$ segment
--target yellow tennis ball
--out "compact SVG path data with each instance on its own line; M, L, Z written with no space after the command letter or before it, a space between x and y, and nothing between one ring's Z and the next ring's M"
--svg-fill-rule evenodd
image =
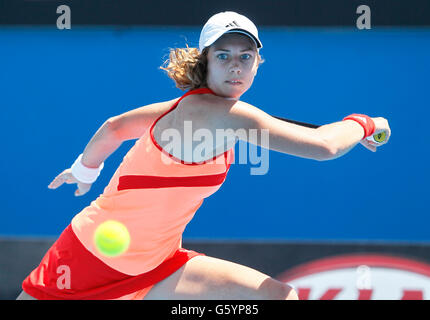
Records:
M94 235L94 242L96 247L101 254L110 257L115 257L123 253L128 249L130 242L130 236L128 231L126 227L121 223L117 221L112 220L108 220L100 224L96 229Z
M381 142L385 141L386 137L386 134L384 130L383 132L381 132L377 134L376 133L373 137L375 141L380 143Z

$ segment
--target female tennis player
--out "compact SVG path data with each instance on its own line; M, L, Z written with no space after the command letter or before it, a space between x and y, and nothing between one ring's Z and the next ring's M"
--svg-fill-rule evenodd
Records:
M48 188L55 189L64 183L77 185L76 196L81 196L88 192L102 170L104 161L126 140L138 139L126 155L102 194L73 218L71 222L45 255L37 268L33 270L23 282L20 299L294 299L298 296L292 287L252 268L182 248L182 233L204 200L219 189L225 180L233 159L234 145L239 138L258 145L253 135L239 137L232 132L267 129L269 133L270 149L295 156L322 161L334 159L345 154L359 143L372 151L389 141L390 129L386 119L353 114L340 121L314 129L276 119L253 105L240 101L240 97L251 87L262 59L259 52L262 47L256 26L245 16L232 12L222 12L211 17L201 31L198 48L171 49L167 66L162 67L181 90L188 90L182 96L172 100L151 104L108 119L94 135L82 153L70 168L65 170L52 181ZM94 244L94 233L98 225L108 220L115 220L126 226L130 235L130 243L127 250L119 256L109 257L102 254ZM191 123L193 133L203 129L216 138L216 129L231 133L221 143L210 141L204 145L205 152L195 152L202 149L202 141L192 141L184 134L174 141L166 139L166 133L181 132ZM376 144L363 139L373 134L376 130L386 132L385 143Z

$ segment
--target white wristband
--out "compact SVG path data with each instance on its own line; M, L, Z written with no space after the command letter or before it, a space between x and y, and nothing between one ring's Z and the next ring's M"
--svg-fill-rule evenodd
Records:
M100 168L89 168L85 166L81 163L82 155L81 153L75 161L71 168L72 174L77 180L83 183L87 183L89 184L95 182L98 177L100 173L104 166L104 162L98 167Z

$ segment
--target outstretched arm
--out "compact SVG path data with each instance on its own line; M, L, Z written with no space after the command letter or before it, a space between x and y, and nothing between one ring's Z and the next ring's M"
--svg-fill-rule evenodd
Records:
M252 129L256 129L260 130L267 129L269 132L269 146L262 145L258 140L253 141L253 135L250 134L247 141L269 149L301 157L320 161L331 160L339 157L347 153L356 145L360 143L372 151L376 151L376 147L388 142L391 132L387 120L380 117L371 119L375 122L375 128L377 131L382 130L386 132L387 137L384 143L376 145L363 140L363 127L355 121L351 120L340 121L321 126L304 126L301 124L288 122L272 116L254 106L241 101L230 102L225 100L217 99L214 103L223 105L228 110L227 115L223 120L225 126L238 130L242 128L247 130Z
M236 131L244 129L248 132L251 130L266 130L269 139L258 139L258 135L253 134L237 137L240 139L268 149L300 157L320 161L327 160L333 156L335 152L324 138L323 136L318 134L315 127L302 125L271 116L262 110L250 104L240 101L232 103L228 110L227 117L225 117L224 125L231 128ZM224 105L226 102L219 101ZM269 145L265 145L268 141Z

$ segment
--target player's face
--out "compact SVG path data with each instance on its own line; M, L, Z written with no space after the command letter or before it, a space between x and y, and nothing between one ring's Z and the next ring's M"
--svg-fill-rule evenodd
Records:
M219 96L237 98L237 99L251 87L258 68L257 50L254 42L248 36L241 34L234 33L230 34L225 34L210 47L208 53L208 64L207 83L209 88Z

